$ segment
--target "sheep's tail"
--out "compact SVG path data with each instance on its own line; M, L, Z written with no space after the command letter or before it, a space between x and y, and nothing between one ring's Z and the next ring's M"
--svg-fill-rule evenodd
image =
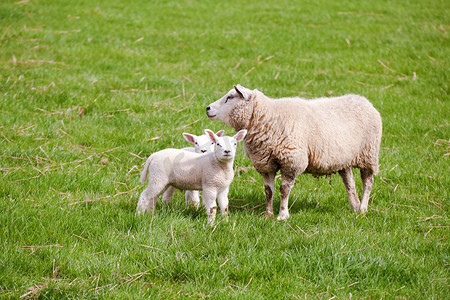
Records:
M149 168L152 158L152 156L150 156L147 160L144 166L144 168L142 172L141 171L140 183L144 184L146 182L149 170L148 172L148 168Z

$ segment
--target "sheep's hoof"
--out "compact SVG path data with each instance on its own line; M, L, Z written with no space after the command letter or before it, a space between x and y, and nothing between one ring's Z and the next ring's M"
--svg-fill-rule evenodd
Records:
M265 215L266 217L266 219L271 219L275 216L274 215L272 211L266 211Z
M359 209L359 211L361 214L365 214L367 212L368 208L367 206L363 206L361 205Z
M288 219L289 217L289 213L287 212L280 212L280 213L277 219L279 221L284 221Z

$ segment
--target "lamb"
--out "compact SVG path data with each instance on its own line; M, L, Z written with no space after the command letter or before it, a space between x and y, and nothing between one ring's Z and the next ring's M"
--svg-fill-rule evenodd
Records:
M192 152L180 149L168 149L162 150L151 155L147 160L141 175L140 182L144 184L149 174L149 183L147 187L141 194L137 206L137 213L141 214L148 211L153 211L156 205L156 200L169 186L180 189L191 190L203 190L203 203L206 208L209 224L213 226L217 210L216 197L220 208L222 217L226 217L228 212L228 195L229 187L234 177L233 165L237 143L243 140L248 130L241 130L233 137L226 136L220 137L210 130L206 129L205 132L210 139L214 142L216 149L214 152L202 154Z
M369 197L373 184L373 175L379 171L378 158L382 133L382 122L380 114L366 98L356 95L347 95L338 97L309 100L298 98L271 99L258 90L251 90L237 85L224 96L207 107L206 112L209 119L220 121L238 130L247 129L248 133L244 140L244 150L256 169L262 176L265 184L266 202L266 217L273 217L273 204L274 184L276 172L280 169L282 181L280 189L281 199L278 221L285 220L289 217L288 202L290 192L298 175L304 173L310 173L317 176L339 173L345 185L349 202L355 212L365 213L368 208ZM362 198L359 202L351 167L359 168L363 185Z
M214 144L206 134L199 136L187 133L183 133L183 137L190 143L194 145L194 147L189 147L181 148L184 150L199 153L205 153L214 151ZM199 191L189 191L189 190L185 192L185 198L186 204L191 203L196 207L198 207L200 202L199 195ZM162 199L165 203L169 203L173 197L174 191L175 193L175 188L169 186L164 193ZM215 134L220 137L224 135L224 130L220 130Z

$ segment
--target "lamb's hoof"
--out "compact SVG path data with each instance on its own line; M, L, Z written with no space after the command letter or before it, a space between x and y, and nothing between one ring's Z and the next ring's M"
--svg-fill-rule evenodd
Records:
M215 215L214 217L210 216L208 216L208 222L207 220L208 224L208 225L212 226L210 227L214 226L215 219Z
M285 211L287 212L280 212L279 216L277 218L278 221L284 221L288 219L289 217L289 212Z
M143 209L137 209L135 214L137 215L135 216L140 216L144 215L147 211Z

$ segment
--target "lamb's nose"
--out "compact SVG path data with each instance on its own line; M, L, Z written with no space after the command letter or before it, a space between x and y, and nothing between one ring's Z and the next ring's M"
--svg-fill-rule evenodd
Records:
M206 111L209 111L211 109L209 105L206 109Z

